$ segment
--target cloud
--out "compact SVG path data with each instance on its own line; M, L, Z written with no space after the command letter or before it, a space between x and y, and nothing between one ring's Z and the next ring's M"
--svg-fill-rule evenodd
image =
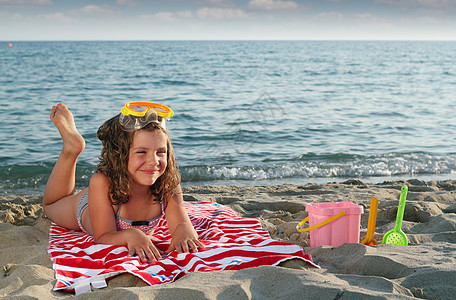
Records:
M201 19L225 20L234 19L244 19L248 17L248 16L244 11L240 9L228 8L218 8L204 7L197 10L196 15Z
M381 21L381 19L374 15L370 13L365 13L361 14L353 14L353 19L357 21L366 22L377 22Z
M315 16L313 19L319 21L327 21L331 22L336 21L340 21L344 19L344 15L342 13L336 12L324 12Z
M164 21L174 21L174 14L170 12L160 12L153 15L151 15L151 18L155 20Z
M170 12L160 12L155 14L145 15L140 16L140 18L144 21L157 21L168 22L177 21L180 19L188 19L193 17L193 13L190 11L179 11L174 13Z
M311 20L316 22L319 24L332 24L336 23L340 25L353 26L362 26L364 25L384 27L385 26L390 26L391 22L389 19L384 17L375 15L371 13L367 13L351 14L343 13L332 11L334 12L323 12L318 14L311 18Z
M193 17L193 13L191 11L187 10L188 11L180 11L176 12L176 15L181 18L191 18Z
M61 12L56 13L43 15L39 15L38 18L43 19L46 21L51 22L66 23L74 21L75 20Z
M47 24L51 24L56 25L54 24L70 23L76 20L68 16L61 12L57 12L50 14L40 14L32 16L28 15L24 15L19 13L10 14L6 14L0 13L0 18L4 19L8 19L12 21L21 23L21 25L30 24L34 26L38 23L41 25Z
M438 8L451 7L455 7L456 5L456 1L452 0L374 0L374 3L379 4L383 4L392 6L408 8L419 7Z
M415 19L413 23L416 24L422 24L427 25L425 24L432 25L437 25L442 23L438 21L438 20L432 17L422 17Z
M197 0L199 1L195 1L199 4L208 5L208 4L217 5L223 5L223 1L221 0Z
M233 1L235 0L193 0L193 3L199 7L210 7L229 8L235 8L237 7L235 2Z
M76 9L66 11L56 12L47 12L30 15L28 14L13 14L10 18L16 21L28 24L42 24L40 25L49 24L53 24L56 26L67 23L77 23L85 17L87 16L96 18L101 17L110 16L114 15L114 11L108 6L86 5L86 6Z
M272 11L277 10L293 10L298 8L298 4L292 1L288 1L268 0L251 0L248 5L249 9L264 10Z
M194 2L198 5L208 6L227 7L233 7L234 5L232 1L228 0L197 0Z
M81 8L77 9L71 11L72 14L77 14L92 15L96 15L111 14L114 12L113 11L109 6L105 5L101 6L95 5L88 5Z
M22 5L30 6L49 5L54 3L50 0L0 0L0 4L13 5L17 5L21 6Z
M53 4L54 3L50 0L0 0L0 8L7 9L13 9L26 10L35 9L48 6Z
M140 2L136 0L118 0L116 1L117 5L124 6L139 6L140 4Z

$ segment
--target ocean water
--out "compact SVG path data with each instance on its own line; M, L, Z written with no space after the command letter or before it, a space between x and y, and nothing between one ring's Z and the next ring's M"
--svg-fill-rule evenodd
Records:
M456 42L319 41L155 41L129 42L26 42L0 43L0 194L41 193L61 149L61 138L49 119L50 107L61 101L72 110L78 129L86 140L87 147L78 160L77 188L85 188L96 167L101 147L95 133L103 121L118 113L127 101L155 101L169 106L176 112L168 124L184 185L209 184L229 184L252 185L340 181L352 178L374 181L388 180L397 178L446 179L455 177L456 163Z

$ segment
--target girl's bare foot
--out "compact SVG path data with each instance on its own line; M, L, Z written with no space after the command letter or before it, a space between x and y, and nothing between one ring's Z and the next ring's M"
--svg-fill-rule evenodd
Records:
M59 131L63 141L63 147L62 152L63 154L78 155L84 150L85 145L85 141L78 131L75 125L73 115L66 105L60 103L56 106L53 106L51 111L50 118Z

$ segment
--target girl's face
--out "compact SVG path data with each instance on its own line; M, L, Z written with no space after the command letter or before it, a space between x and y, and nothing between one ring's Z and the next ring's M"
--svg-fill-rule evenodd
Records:
M129 151L128 170L129 174L133 180L134 183L145 186L152 186L158 178L163 174L167 166L167 136L161 131L154 131L152 132L143 130L139 130L134 133L131 147Z

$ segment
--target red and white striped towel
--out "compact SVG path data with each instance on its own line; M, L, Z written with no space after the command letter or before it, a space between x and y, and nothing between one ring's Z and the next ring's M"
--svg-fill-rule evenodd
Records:
M126 246L97 244L90 235L79 232L68 230L52 223L50 231L48 252L52 261L57 281L53 290L74 291L79 294L90 290L90 285L97 289L106 286L105 279L124 273L129 273L142 279L149 284L153 285L171 282L188 272L200 271L204 272L218 270L236 270L263 265L276 265L283 261L294 258L298 258L316 267L310 255L306 255L300 246L273 240L257 219L238 217L230 208L216 203L202 202L184 203L191 220L198 233L200 240L204 243L206 248L196 253L188 253L178 254L175 250L161 260L150 263L141 263L137 257L127 257L128 251ZM171 238L165 218L162 217L151 239L158 248L164 251L168 248Z

